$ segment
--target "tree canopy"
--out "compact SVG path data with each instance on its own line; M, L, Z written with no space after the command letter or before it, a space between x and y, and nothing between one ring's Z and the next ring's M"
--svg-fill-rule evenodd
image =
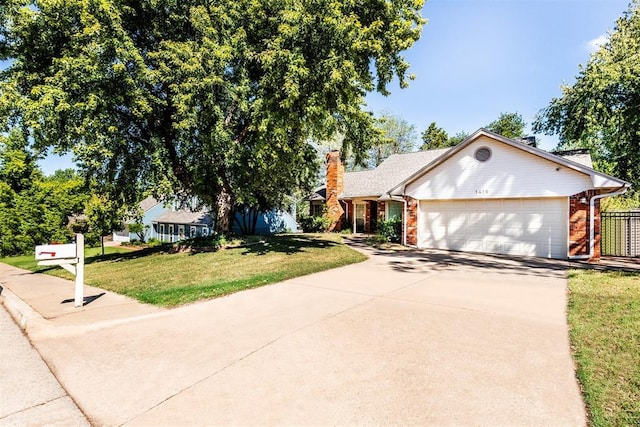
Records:
M432 122L429 126L421 135L423 143L420 150L425 150L450 147L451 144L449 144L449 136L445 130L437 126L436 122Z
M344 135L343 148L351 148L359 162L376 134L373 115L363 110L365 93L376 90L386 95L389 83L396 77L403 88L407 85L409 65L400 54L419 38L424 21L420 15L423 0L384 0L373 2L314 0L265 1L255 0L136 0L125 2L113 0L6 0L0 8L0 59L10 59L11 66L0 74L0 125L5 130L15 126L28 133L37 148L52 147L61 152L72 151L82 171L117 203L133 205L150 189L156 196L196 196L204 203L215 208L217 230L230 231L233 205L242 204L264 209L284 203L284 197L296 187L311 185L317 169L311 138L328 139L337 133Z
M508 138L521 138L525 136L525 131L526 123L520 114L516 112L510 113L501 113L497 119L487 125L486 129Z
M0 256L13 255L32 252L35 245L54 241L65 242L70 238L72 233L67 227L70 216L82 212L87 195L82 178L69 171L60 171L50 177L44 177L37 164L39 156L31 147L24 133L15 130L10 133L0 137Z
M357 156L353 155L353 162L354 166L359 165L369 169L377 167L381 163L388 157L393 154L407 153L413 151L416 147L417 133L414 125L401 117L390 113L382 113L376 120L375 126L379 134L369 142L370 146L360 164L356 163Z
M640 78L640 29L639 0L633 0L624 15L617 20L615 27L604 44L591 56L586 66L580 66L574 85L562 87L562 96L553 99L547 107L541 110L533 126L534 131L560 135L559 148L590 148L595 165L601 170L636 184L640 184Z

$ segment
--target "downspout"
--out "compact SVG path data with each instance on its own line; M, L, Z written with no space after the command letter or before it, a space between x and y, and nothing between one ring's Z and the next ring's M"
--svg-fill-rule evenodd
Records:
M577 255L568 257L570 260L591 259L593 256L595 245L595 220L594 216L595 212L595 201L607 197L611 197L624 194L628 189L627 185L624 185L618 189L612 192L593 196L590 200L589 205L589 255Z
M403 246L407 246L406 240L407 238L407 203L406 199L402 198L403 206L403 233L402 242Z

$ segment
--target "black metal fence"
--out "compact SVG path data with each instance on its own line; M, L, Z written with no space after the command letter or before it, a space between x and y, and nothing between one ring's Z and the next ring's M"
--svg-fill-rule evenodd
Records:
M601 255L628 257L640 257L640 211L633 211L629 212L601 212Z

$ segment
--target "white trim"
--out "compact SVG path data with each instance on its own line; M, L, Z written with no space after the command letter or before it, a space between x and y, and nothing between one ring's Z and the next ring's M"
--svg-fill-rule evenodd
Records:
M587 175L591 178L592 183L595 188L607 188L625 186L630 186L630 183L602 173L583 165L534 147L518 142L481 128L462 142L420 169L400 183L391 188L387 193L391 195L404 195L406 190L406 186L437 166L443 163L482 136L484 136L518 149Z

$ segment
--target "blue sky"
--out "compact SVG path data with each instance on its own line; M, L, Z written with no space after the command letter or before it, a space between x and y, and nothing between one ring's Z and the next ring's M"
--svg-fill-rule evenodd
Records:
M519 112L530 126L537 112L549 104L552 98L561 96L561 84L572 84L579 71L579 64L586 64L593 49L594 41L613 29L616 20L628 7L627 1L602 0L431 0L424 5L423 14L429 21L423 30L422 37L406 55L416 79L407 89L399 89L397 83L390 86L392 93L388 98L377 94L368 95L368 107L375 112L386 111L404 118L421 132L434 121L451 135L461 131L471 133L493 121L503 112ZM557 137L537 135L543 149L551 150L557 143Z
M424 28L421 39L405 55L411 65L410 71L417 76L408 89L400 89L396 82L390 85L391 95L386 97L376 94L368 95L368 108L377 113L385 111L401 117L414 124L420 134L433 120L451 135L461 131L472 132L496 119L503 112L519 112L530 126L538 111L561 93L561 84L572 84L581 64L586 63L593 48L593 42L613 28L616 20L628 7L628 1L610 0L428 0L422 14L430 21ZM47 175L57 169L73 166L70 157L51 156L40 163ZM551 150L557 143L557 138L538 135L541 148Z

